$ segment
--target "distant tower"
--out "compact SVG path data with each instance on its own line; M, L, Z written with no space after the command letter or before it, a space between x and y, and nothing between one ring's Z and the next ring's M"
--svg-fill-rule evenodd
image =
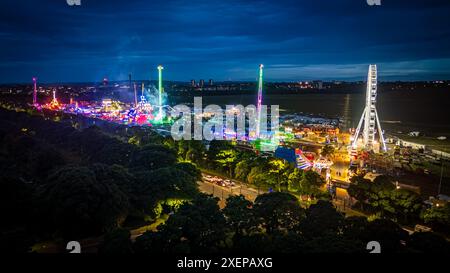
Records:
M137 97L137 87L135 82L134 84L134 98L135 106L136 108L138 104Z
M212 86L213 84L213 79L209 79L209 85Z
M33 92L33 105L36 106L37 104L37 79L38 78L34 77L32 78L34 87Z
M191 81L191 85L192 87L196 87L196 82L193 78Z
M202 79L200 79L199 84L200 87L204 87L204 80Z
M358 139L363 122L364 124L364 128L362 133L363 137L363 144L365 149L370 150L374 150L374 146L376 129L378 129L379 139L382 150L386 152L386 147L381 126L376 108L377 84L377 65L371 65L370 64L368 74L366 96L366 101L365 108L362 115L355 133L354 138L352 145L352 148L356 149L357 145Z
M165 68L161 65L160 65L157 67L158 71L158 77L159 81L158 82L159 100L159 111L158 116L161 120L163 116L162 105L162 94L163 90L162 83L162 70Z
M259 69L259 77L258 90L257 109L257 113L256 132L256 138L259 138L260 136L261 109L262 100L262 96L263 78L263 64L260 64Z
M130 72L129 77L129 89L131 92L132 84L132 75Z

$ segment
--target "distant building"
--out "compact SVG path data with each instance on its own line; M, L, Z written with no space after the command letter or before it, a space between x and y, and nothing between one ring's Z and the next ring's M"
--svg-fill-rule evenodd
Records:
M320 90L323 89L323 82L321 81L313 81L313 87Z
M409 147L413 149L419 150L420 149L425 149L426 147L426 145L409 141L406 141L399 139L399 144L403 147Z
M193 78L191 81L191 85L192 87L196 87L196 82Z
M203 87L204 85L204 80L202 79L200 79L199 84L200 87Z
M209 79L209 85L212 86L213 84L213 80L211 79Z

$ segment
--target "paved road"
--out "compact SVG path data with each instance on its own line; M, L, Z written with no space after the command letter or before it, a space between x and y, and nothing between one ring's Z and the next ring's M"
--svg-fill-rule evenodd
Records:
M348 181L349 179L348 175L348 170L350 163L350 159L347 151L346 151L342 149L335 153L332 160L333 160L334 164L330 167L331 175L332 179L343 181Z
M221 178L225 180L229 179L235 183L235 187L225 187L217 185L217 184L205 181L198 181L199 189L200 191L208 194L212 194L214 196L219 198L220 200L219 204L222 209L225 205L225 200L231 195L243 195L248 200L253 202L259 194L265 193L262 190L258 192L258 189L253 188L239 181L230 178L205 171L202 171L203 176L207 175L216 176Z
M220 199L219 205L222 209L225 205L225 200L231 195L238 195L242 194L247 200L254 201L258 195L258 190L249 187L243 184L237 184L233 187L223 187L213 183L202 181L198 181L199 189L200 191L205 193L210 194Z
M204 181L198 181L199 188L201 192L207 193L219 198L219 204L220 208L224 208L226 204L226 199L231 195L236 195L243 194L247 200L254 201L258 195L264 193L262 191L258 194L258 190L250 187L237 181L233 180L237 186L231 188L229 187L223 187L216 184ZM336 193L336 199L332 201L339 211L346 213L349 216L364 216L364 214L358 212L351 209L350 198L348 194L346 189L341 188L337 188ZM229 179L225 177L204 172L205 176L207 174L216 176L220 177L224 179Z

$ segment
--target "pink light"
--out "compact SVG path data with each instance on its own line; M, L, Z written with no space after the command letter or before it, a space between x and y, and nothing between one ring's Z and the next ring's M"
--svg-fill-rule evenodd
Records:
M144 125L143 124L147 123L147 116L145 115L141 115L137 118L136 122L140 125Z

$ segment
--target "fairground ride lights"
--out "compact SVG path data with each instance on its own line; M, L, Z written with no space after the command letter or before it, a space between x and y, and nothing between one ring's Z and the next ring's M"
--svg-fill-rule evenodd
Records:
M192 112L191 108L185 105L178 105L173 108L171 112L171 117L181 117L175 121L171 128L172 137L176 140L182 140L180 139L192 140L192 113L194 118L194 140L223 140L224 134L224 126L223 122L225 117L226 122L225 131L229 134L236 134L238 140L246 140L246 117L248 117L248 133L249 137L256 136L257 127L266 134L260 134L263 135L276 136L279 129L279 105L271 105L270 124L270 133L267 129L268 122L267 106L263 105L261 110L263 114L259 115L260 119L258 119L256 106L252 105L245 107L241 105L227 105L224 117L224 111L219 105L208 105L203 110L201 97L194 97L194 111ZM211 117L203 125L203 112L212 113ZM240 110L236 111L229 111L234 108ZM233 130L237 126L237 131Z

